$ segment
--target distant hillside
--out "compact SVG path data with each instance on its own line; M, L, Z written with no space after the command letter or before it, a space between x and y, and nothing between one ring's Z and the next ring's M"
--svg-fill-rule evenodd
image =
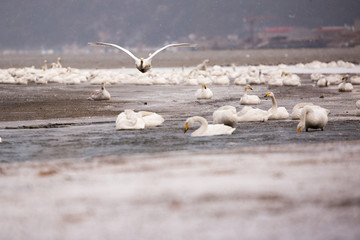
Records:
M36 48L56 48L66 44L86 45L88 41L102 40L120 43L125 46L135 46L143 44L154 46L160 45L167 41L176 41L193 34L199 37L211 38L215 36L225 36L229 34L234 34L243 37L248 37L249 31L249 22L244 21L250 16L263 16L263 19L255 22L255 28L267 26L295 26L318 27L324 25L338 25L351 24L355 18L359 17L360 1L356 0L261 0L256 1L250 0L196 0L171 0L167 1L155 0L110 0L106 1L98 0L46 0L16 0L5 0L1 2L0 15L0 49L13 48L27 49Z

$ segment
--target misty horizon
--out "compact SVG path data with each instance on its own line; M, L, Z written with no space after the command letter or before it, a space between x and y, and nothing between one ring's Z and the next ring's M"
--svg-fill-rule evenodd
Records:
M238 1L234 0L216 1L199 0L195 2L187 0L181 1L162 1L158 0L144 1L140 0L134 1L129 0L119 1L80 0L48 1L35 0L31 1L11 1L7 0L2 3L0 27L0 49L39 49L60 48L65 45L72 45L87 47L87 43L93 41L104 41L116 43L123 46L135 47L140 45L147 46L158 46L168 42L188 40L190 35L197 40L213 38L219 36L225 37L231 35L247 40L250 36L250 29L249 18L254 17L254 28L256 32L272 27L300 27L312 29L328 26L336 26L353 25L355 20L360 18L360 1L354 0L316 0L296 1L278 0L270 1L262 0L254 1L248 0Z

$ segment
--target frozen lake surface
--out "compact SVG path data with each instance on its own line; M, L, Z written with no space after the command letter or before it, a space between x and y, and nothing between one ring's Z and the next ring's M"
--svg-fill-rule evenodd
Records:
M355 103L360 97L360 85L354 85L353 92L339 92L336 84L326 88L315 87L308 74L303 70L301 87L254 85L251 93L261 97L261 103L257 107L267 111L271 106L271 100L263 97L268 90L274 92L279 106L284 106L290 113L294 105L300 102L312 102L330 110L329 121L324 131L296 132L297 120L270 120L266 122L238 123L233 135L195 138L189 136L193 129L184 134L184 125L187 117L199 115L210 121L214 110L225 105L235 106L239 112L242 108L239 101L244 91L244 86L234 84L232 79L228 85L208 84L215 96L210 100L196 100L194 94L200 85L142 85L120 84L106 85L113 98L109 101L98 102L85 100L98 87L87 82L74 85L67 85L58 83L18 85L0 84L0 136L3 140L0 144L0 239L120 239L282 239L360 239L360 193L358 189L360 182L360 117L356 115ZM165 121L161 127L115 131L116 116L125 109L152 111L162 115ZM343 73L341 69L324 69L325 73ZM358 72L356 66L345 73ZM311 73L321 70L312 69ZM170 69L159 69L166 72Z

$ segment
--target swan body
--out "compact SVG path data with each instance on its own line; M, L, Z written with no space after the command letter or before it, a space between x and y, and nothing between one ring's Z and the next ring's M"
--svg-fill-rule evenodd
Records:
M223 124L228 126L235 127L237 124L237 119L236 108L232 106L227 106L229 105L218 108L216 111L214 111L212 118L213 116L213 123L216 124Z
M253 90L253 89L249 84L246 88L245 86L244 94L241 98L240 100L240 104L245 105L254 105L259 104L261 100L260 99L258 96L254 95L247 95L247 93L248 89Z
M304 128L307 132L309 128L316 129L320 129L323 131L328 121L328 115L330 111L326 109L319 106L305 106L301 112L300 121L297 127L297 132L301 132Z
M325 77L323 74L319 73L312 73L310 76L312 81L316 81L320 80L320 79Z
M249 106L245 106L241 111L237 113L237 120L240 122L266 122L271 114L268 111L262 110L258 108L254 108Z
M235 77L234 84L237 85L246 85L247 81L246 80L246 76L242 75L238 76L236 79Z
M286 73L285 76L285 78L283 80L283 85L286 86L300 86L301 84L301 80L299 76L295 74Z
M318 81L317 79L317 83L316 83L318 87L328 87L330 84L328 80L324 77L320 78Z
M299 103L294 106L291 114L291 118L292 120L296 120L300 119L302 109L306 106L312 106L315 104L311 103L306 103L307 102L303 103Z
M271 97L272 101L272 108L269 109L268 112L271 113L269 119L277 120L286 119L289 117L289 114L285 107L278 107L277 102L275 96L272 92L270 92L266 94L266 97Z
M192 133L191 134L192 137L208 136L223 135L231 135L235 129L229 126L227 126L223 124L208 124L207 120L204 118L199 116L195 116L187 119L185 125L185 132L197 122L201 124L199 128Z
M206 84L203 84L201 89L198 89L195 94L196 98L199 99L210 99L214 96L213 95L212 91L208 88L207 88Z
M360 76L353 76L349 79L351 79L351 83L354 85L360 85Z
M360 101L359 99L356 103L356 115L359 116L360 116Z
M154 127L162 125L163 121L164 123L164 118L160 115L156 113L152 112L144 111L139 111L138 114L138 116L142 118L145 123L145 127Z
M101 89L99 90L94 91L88 99L89 100L97 100L95 101L104 100L110 100L111 96L109 92L105 89L105 85L103 82L101 85Z
M341 92L351 92L353 89L353 85L351 83L347 83L346 81L348 78L348 76L344 76L342 79L343 82L338 85L338 90Z
M342 81L342 76L338 74L332 74L328 75L325 77L329 84L329 85L333 85L340 84Z
M152 66L151 64L152 58L160 52L170 47L184 47L189 46L187 47L194 46L194 45L188 43L170 44L163 47L157 50L153 53L147 58L140 58L135 57L135 55L128 50L122 47L115 44L110 43L98 42L89 42L88 44L92 46L103 46L114 47L128 54L129 56L135 60L135 64L137 69L141 72L144 73L150 70Z
M132 110L128 109L127 109L123 111L125 112L120 113L117 118L116 121L116 130L120 130L125 129L127 130L132 129L141 129L145 128L145 122L142 117Z

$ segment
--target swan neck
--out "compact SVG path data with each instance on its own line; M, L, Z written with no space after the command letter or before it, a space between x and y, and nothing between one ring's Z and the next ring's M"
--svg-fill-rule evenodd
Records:
M306 108L302 110L300 117L300 122L302 126L305 126L305 123L306 117L308 113L309 109L307 108Z
M278 106L277 101L275 97L276 96L271 96L272 102L272 108L277 108Z
M207 120L201 117L193 117L193 121L195 122L199 122L201 124L200 126L196 131L196 133L201 133L205 132L208 126L208 122L206 121Z

